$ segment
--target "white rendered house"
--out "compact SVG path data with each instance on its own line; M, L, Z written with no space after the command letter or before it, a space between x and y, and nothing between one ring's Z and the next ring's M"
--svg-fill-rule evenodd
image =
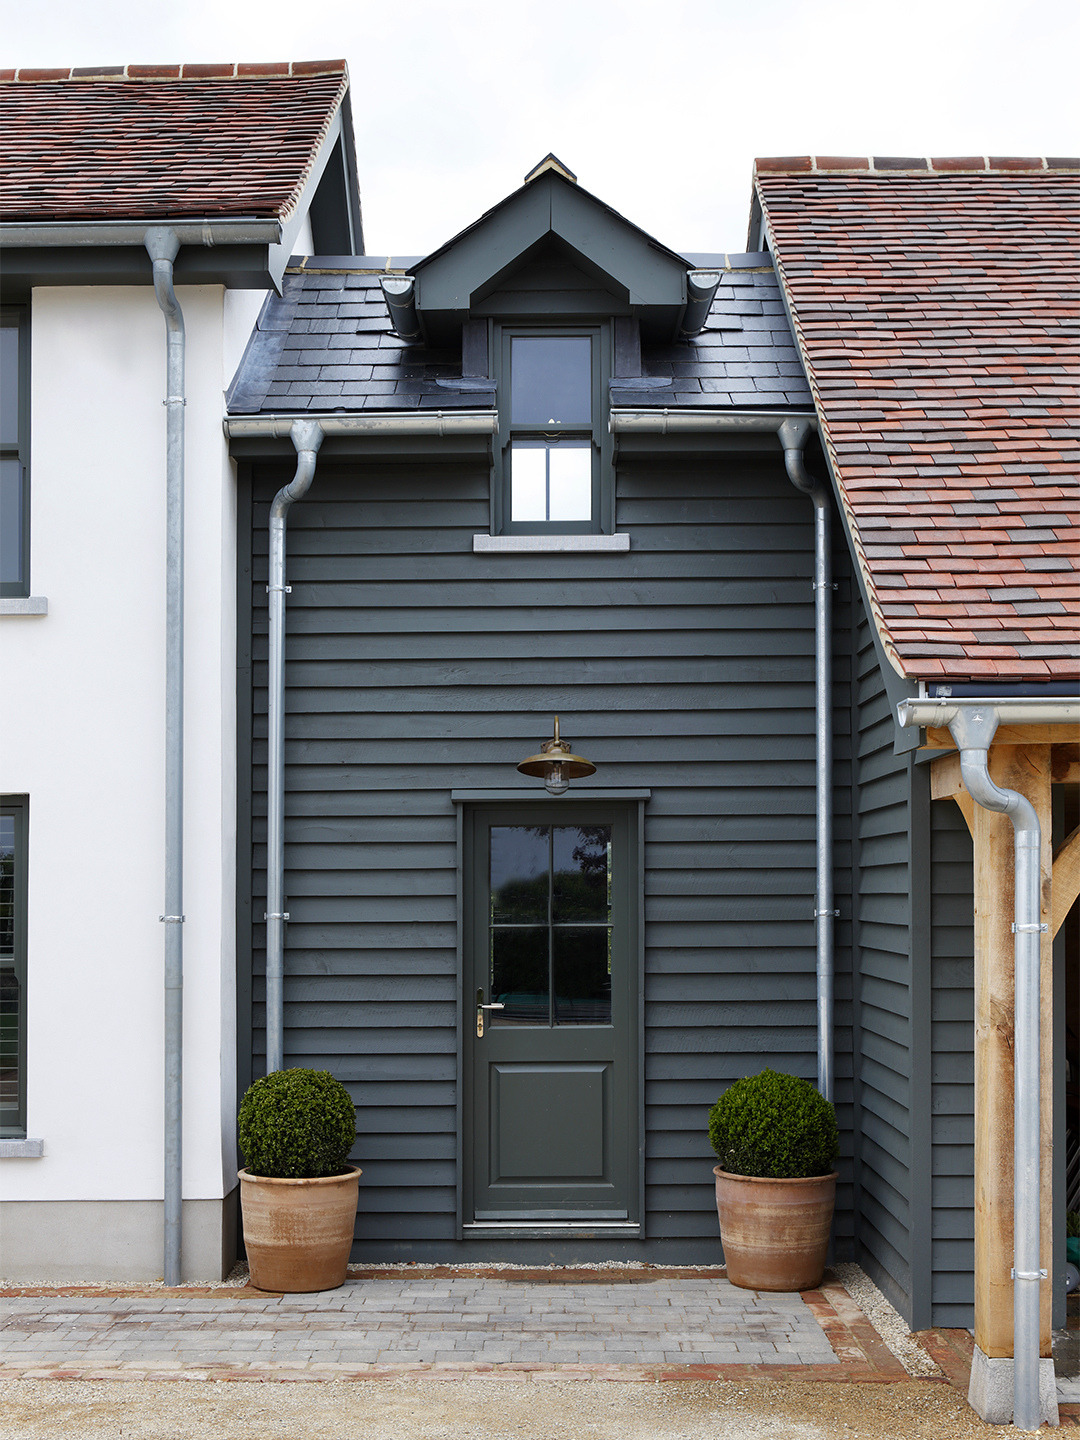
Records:
M2 1275L17 1279L127 1279L162 1274L164 1175L182 1176L183 1278L207 1278L227 1272L235 1252L235 475L223 431L224 397L263 304L294 252L362 250L346 67L341 61L298 65L149 67L19 73L0 87L5 143L22 163L3 166L3 593L0 622L5 699L0 740L7 925L3 935ZM185 441L183 549L183 922L163 922L166 852L167 333L148 249L166 255L183 321L186 381L178 409ZM167 923L182 927L182 1106L166 1106L163 953Z

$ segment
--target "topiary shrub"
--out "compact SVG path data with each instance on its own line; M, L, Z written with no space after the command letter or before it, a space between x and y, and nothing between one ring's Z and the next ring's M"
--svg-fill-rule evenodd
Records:
M299 1068L273 1072L255 1082L244 1095L239 1110L239 1139L249 1173L261 1177L310 1179L342 1174L348 1170L348 1156L356 1137L356 1117L352 1100L344 1086L327 1071Z
M722 1170L732 1174L769 1178L806 1178L830 1173L839 1150L839 1139L833 1106L806 1080L767 1069L757 1075L738 1080L720 1097L709 1113L709 1136Z

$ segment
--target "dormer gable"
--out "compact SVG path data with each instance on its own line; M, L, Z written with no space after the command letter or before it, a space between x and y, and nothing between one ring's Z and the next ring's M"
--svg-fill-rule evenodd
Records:
M421 326L431 344L452 343L467 320L488 318L566 320L590 316L630 316L639 320L644 338L661 342L677 335L688 302L688 262L578 185L567 168L552 155L539 164L522 187L414 267L416 308Z

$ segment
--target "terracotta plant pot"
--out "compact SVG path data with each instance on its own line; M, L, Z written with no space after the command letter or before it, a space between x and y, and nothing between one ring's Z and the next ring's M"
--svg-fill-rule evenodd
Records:
M837 1171L828 1175L798 1179L774 1179L730 1174L715 1166L717 1206L728 1279L741 1288L785 1292L813 1289L820 1283L825 1267L834 1206Z
M252 1176L245 1168L239 1171L244 1238L252 1285L259 1289L292 1293L306 1293L340 1287L344 1283L354 1231L360 1169L352 1166L346 1174L312 1179L286 1179Z

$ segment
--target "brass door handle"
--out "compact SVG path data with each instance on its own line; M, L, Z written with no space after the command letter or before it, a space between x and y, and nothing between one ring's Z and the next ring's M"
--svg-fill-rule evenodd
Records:
M501 1003L493 1003L487 1004L483 1003L483 989L481 988L477 993L476 1033L478 1038L482 1038L484 1033L484 1010L500 1010L506 1007Z

